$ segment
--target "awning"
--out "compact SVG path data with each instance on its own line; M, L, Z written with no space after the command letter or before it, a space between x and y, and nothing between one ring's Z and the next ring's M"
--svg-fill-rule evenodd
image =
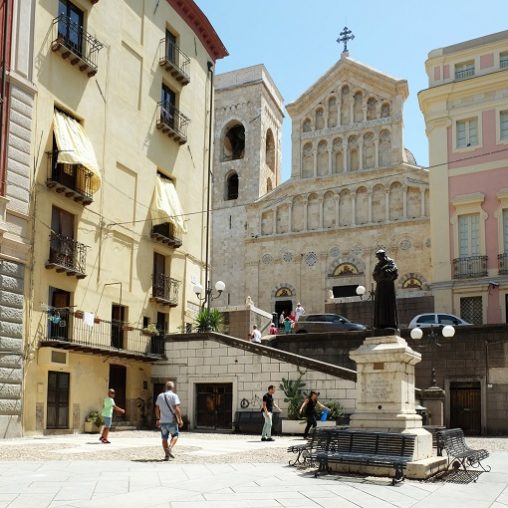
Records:
M57 162L64 164L81 165L87 169L92 173L90 188L91 192L95 192L101 187L101 177L93 146L80 123L71 117L56 110L54 112L54 133L58 150L58 155Z
M173 224L178 231L186 233L187 229L184 218L184 213L174 185L171 180L157 176L154 196L151 208L151 217L154 225L169 222Z

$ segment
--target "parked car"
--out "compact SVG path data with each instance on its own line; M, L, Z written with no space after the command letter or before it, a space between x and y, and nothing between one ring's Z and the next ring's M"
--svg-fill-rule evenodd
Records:
M428 313L426 314L421 314L414 317L409 324L408 328L412 329L416 327L422 328L433 327L443 327L447 325L459 326L470 325L472 324L461 318L451 314L443 313Z
M368 329L365 325L351 322L346 318L342 316L334 314L309 314L301 317L297 323L295 323L295 329L296 333L304 333L327 332L336 330L345 331L359 331Z

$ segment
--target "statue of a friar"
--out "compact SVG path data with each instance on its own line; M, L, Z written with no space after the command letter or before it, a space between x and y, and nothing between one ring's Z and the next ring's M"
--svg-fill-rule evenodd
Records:
M376 283L375 298L374 325L374 329L389 329L398 330L398 318L395 287L395 281L398 277L398 270L393 259L389 258L384 249L380 249L375 253L378 260L373 272L373 278Z

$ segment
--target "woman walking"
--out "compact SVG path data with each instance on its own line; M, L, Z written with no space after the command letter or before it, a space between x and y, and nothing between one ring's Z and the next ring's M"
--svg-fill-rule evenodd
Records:
M308 434L311 427L314 429L317 427L317 423L315 411L316 405L323 410L331 411L331 410L318 401L319 392L311 391L308 397L304 401L300 409L300 415L305 409L305 413L307 420L307 424L305 428L304 435L304 439L308 438Z

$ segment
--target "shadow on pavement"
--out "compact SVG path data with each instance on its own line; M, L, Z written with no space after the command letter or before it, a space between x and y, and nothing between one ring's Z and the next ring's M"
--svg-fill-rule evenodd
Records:
M446 483L467 484L476 482L476 481L483 472L484 471L480 471L468 470L467 472L463 470L453 470L441 472L430 478L429 478L423 482L430 483Z

